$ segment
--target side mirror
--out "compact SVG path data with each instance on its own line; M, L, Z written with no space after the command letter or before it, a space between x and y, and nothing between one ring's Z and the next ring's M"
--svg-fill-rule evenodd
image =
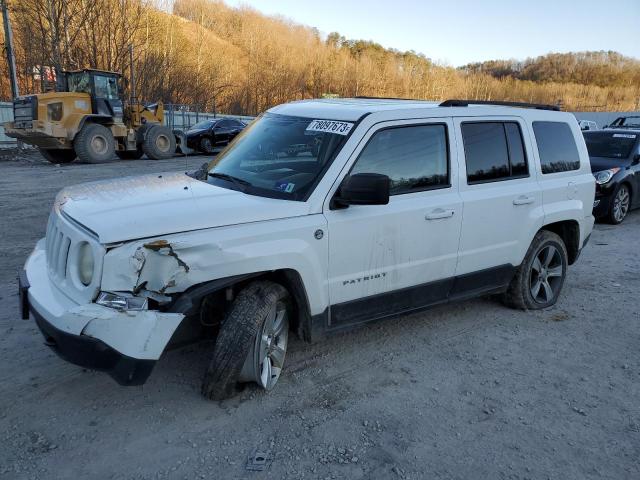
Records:
M385 205L389 203L390 181L389 177L385 175L372 173L360 173L346 177L332 202L332 208L344 208L350 205Z

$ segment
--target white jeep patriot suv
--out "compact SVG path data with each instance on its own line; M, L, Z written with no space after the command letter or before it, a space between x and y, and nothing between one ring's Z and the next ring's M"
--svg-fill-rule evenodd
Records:
M32 313L48 344L65 360L91 369L107 371L122 385L142 385L166 347L208 335L216 339L202 386L203 394L212 399L228 398L240 382L255 382L268 391L277 383L284 364L289 334L294 332L308 342L357 325L451 301L500 292L507 305L527 310L552 306L560 295L568 268L577 259L593 228L594 182L583 137L575 117L549 106L449 100L440 104L394 99L305 100L278 106L261 115L197 176L180 173L156 174L90 183L64 189L56 198L44 239L39 241L19 277L23 319Z

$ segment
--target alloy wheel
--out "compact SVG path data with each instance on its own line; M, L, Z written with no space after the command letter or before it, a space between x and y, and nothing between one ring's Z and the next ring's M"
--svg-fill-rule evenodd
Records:
M553 244L547 244L541 248L535 257L531 267L530 278L530 292L533 299L536 303L545 304L549 303L557 296L562 285L564 270L562 258L560 251Z
M284 363L288 341L289 322L286 305L282 302L277 302L269 312L257 336L254 345L245 362L240 377L240 381L253 381L266 390L271 390L276 384L280 376Z
M213 145L211 139L207 138L203 138L201 142L201 146L203 151L206 153L212 153L213 149Z
M613 216L616 222L619 223L623 221L627 214L629 209L630 199L629 190L625 185L621 185L614 199L613 210Z

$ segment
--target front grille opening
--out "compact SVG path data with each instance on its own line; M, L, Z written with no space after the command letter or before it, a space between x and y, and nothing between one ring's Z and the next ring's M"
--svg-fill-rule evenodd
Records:
M62 250L61 255L58 266L58 272L62 277L66 277L67 265L70 247L71 242L69 238L65 238L63 242Z

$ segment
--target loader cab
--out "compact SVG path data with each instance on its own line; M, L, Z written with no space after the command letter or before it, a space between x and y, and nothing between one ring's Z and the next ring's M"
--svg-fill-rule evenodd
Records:
M120 97L119 86L120 75L116 73L112 72L88 69L78 71L66 72L66 91L71 92L80 92L89 94L91 98L92 109L92 113L96 115L113 117L114 121L118 122L122 122L123 112L123 104Z

